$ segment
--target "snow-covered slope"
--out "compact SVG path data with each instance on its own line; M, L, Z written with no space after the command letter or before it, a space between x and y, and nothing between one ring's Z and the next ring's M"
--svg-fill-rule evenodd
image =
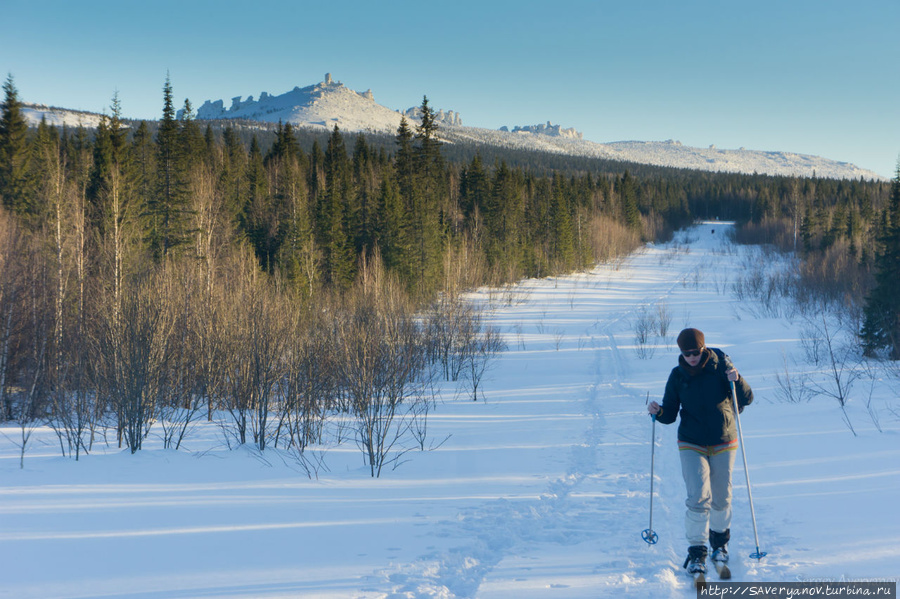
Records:
M356 92L333 80L329 74L322 83L302 88L297 87L286 93L275 96L263 92L257 101L251 96L243 100L241 96L233 97L231 106L226 109L222 100L212 101L207 100L197 111L197 119L241 119L289 123L293 125L332 128L335 124L343 131L395 131L400 124L401 114L375 102L371 90L363 93Z
M39 104L23 104L22 113L29 125L36 126L43 120L49 125L60 127L64 126L71 127L83 126L87 128L95 128L99 125L102 115L95 113L46 106Z
M754 173L775 175L843 179L869 179L884 180L882 176L853 164L816 156L779 151L761 151L741 149L719 149L713 146L702 148L686 146L677 141L623 141L599 143L581 139L543 135L526 131L508 132L466 127L442 129L442 135L450 141L463 140L523 150L537 150L575 156L583 156L677 168L718 172Z

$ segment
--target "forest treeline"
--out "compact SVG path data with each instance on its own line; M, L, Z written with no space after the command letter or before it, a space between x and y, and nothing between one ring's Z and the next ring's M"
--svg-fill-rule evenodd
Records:
M97 130L27 126L11 75L4 84L0 141L0 420L63 422L63 453L87 450L101 422L134 452L153 423L165 421L169 436L178 437L165 410L231 413L235 440L264 448L269 441L302 447L315 440L319 419L333 409L355 415L373 473L381 471L384 413L366 418L373 403L395 410L404 405L403 431L411 432L429 373L468 381L473 398L486 360L503 345L458 298L464 289L574 271L627 253L646 240L659 240L699 217L744 221L757 240L793 246L810 258L810 272L858 295L871 289L879 242L890 223L890 183L700 172L442 143L434 112L423 98L420 123L402 122L395 136L311 132L283 124L253 128L241 123L199 123L187 100L177 118L170 81L163 86L161 119L151 123L125 121L117 95ZM835 269L840 258L853 277L846 280ZM385 369L405 374L403 381L384 379ZM372 331L384 332L377 344Z

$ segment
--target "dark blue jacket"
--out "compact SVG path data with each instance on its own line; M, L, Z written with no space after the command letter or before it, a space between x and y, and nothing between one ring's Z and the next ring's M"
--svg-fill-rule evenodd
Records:
M717 348L708 348L709 358L700 372L692 377L684 360L679 360L680 364L671 371L666 386L661 409L656 420L663 424L672 424L680 413L681 419L678 429L678 440L698 445L711 446L730 442L737 438L730 383L725 373L731 366L729 357ZM741 376L735 385L739 411L753 401L753 392Z

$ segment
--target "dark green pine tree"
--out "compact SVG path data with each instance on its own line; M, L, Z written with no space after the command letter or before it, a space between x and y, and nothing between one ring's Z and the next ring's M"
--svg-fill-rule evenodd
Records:
M152 200L157 188L156 181L157 170L156 166L157 154L153 137L146 122L142 120L132 137L131 152L134 170L134 181L136 200L144 207L148 206Z
M517 272L521 264L521 256L524 219L524 207L523 198L518 185L516 174L504 161L497 168L493 179L489 202L485 211L485 226L488 237L486 247L489 263L502 267L505 273Z
M835 244L841 237L845 231L846 227L847 213L848 208L845 202L841 202L835 207L823 236L822 245L823 250L828 248Z
M185 187L185 163L182 151L183 145L179 136L180 129L174 108L171 82L167 75L164 87L164 99L163 114L157 132L157 187L156 192L148 205L147 215L149 219L148 240L151 249L157 260L161 260L187 243L187 195Z
M857 238L860 232L860 221L857 209L851 207L847 214L845 235L849 240L849 250L851 255L854 259L858 258L859 248L857 242Z
M891 186L889 213L890 220L881 241L881 249L875 260L875 285L867 298L864 313L864 319L861 335L867 355L874 355L881 350L887 350L891 360L900 360L900 161Z
M109 128L109 119L103 116L99 123L94 136L92 167L87 187L87 205L86 216L89 228L96 233L98 238L103 236L102 224L103 220L103 199L112 169L112 143Z
M465 220L472 226L472 219L475 218L476 211L481 212L487 200L490 190L490 182L483 164L480 154L476 153L471 162L464 171L460 179L460 204Z
M247 151L232 127L228 126L223 133L223 144L221 164L218 176L217 188L223 200L230 224L238 230L242 221L243 205L245 193L246 170L248 161Z
M22 112L22 105L17 92L11 73L3 85L4 100L0 108L0 198L4 207L16 213L23 215L29 211L30 196L28 172L31 154L28 147L28 127Z
M60 150L60 137L57 129L47 124L43 117L29 143L30 156L26 187L30 190L25 217L33 229L40 229L50 216L52 209L53 198L58 199L61 190L65 185L65 157Z
M413 274L410 270L408 258L410 252L408 211L406 209L395 174L389 166L385 166L381 181L381 187L378 199L375 233L376 242L381 249L383 259L386 267L396 273L410 288L414 282Z
M643 228L638 207L636 186L633 178L627 170L619 181L619 192L622 208L622 216L627 227L639 231Z
M178 171L177 175L180 179L180 185L186 189L189 184L190 173L194 167L207 163L212 160L207 151L207 142L204 138L199 126L196 121L192 106L189 100L185 99L184 105L179 117L179 126Z
M309 233L309 223L305 174L305 157L297 141L290 123L283 125L279 123L276 133L276 139L265 161L270 183L270 203L269 212L274 216L268 223L275 228L268 234L273 241L271 251L276 261L289 268L284 271L293 279L298 270L288 264L297 264L297 255L302 249Z
M356 253L372 252L376 244L377 214L379 198L381 190L380 179L380 166L377 160L377 155L369 146L364 135L360 132L355 139L352 162L353 168L353 178L355 185L354 208L353 212L354 218L351 224L352 237L354 241Z
M435 113L428 103L427 97L423 97L423 102L420 108L421 122L416 128L415 140L419 143L415 148L415 189L412 196L413 244L414 259L418 272L420 290L425 293L437 288L442 276L442 260L444 236L443 226L446 221L446 216L443 209L445 204L443 195L446 189L446 170L440 150L441 143L437 136L438 127Z
M406 203L410 210L414 202L413 198L416 192L415 172L416 173L415 157L413 145L413 134L404 116L400 122L395 139L398 147L395 159L395 174L401 196Z
M526 253L529 261L528 270L529 275L540 277L546 276L550 271L550 261L553 243L553 209L554 195L550 178L544 177L533 179L531 195L531 199L528 205L527 217L528 229L530 233L530 241L526 247Z
M86 191L93 163L92 156L92 145L84 126L79 125L68 139L66 146L67 155L66 160L72 183L80 201L85 201Z
M553 182L551 212L552 232L552 257L557 269L567 272L572 270L575 265L575 244L571 213L564 179L558 172L554 174Z
M307 174L307 184L310 204L317 208L320 202L320 196L325 192L325 177L324 164L325 158L318 139L314 139L309 158L309 168Z
M208 123L204 133L204 145L203 152L204 158L211 169L215 168L215 161L218 156L217 151L217 141L211 125Z
M273 244L269 236L269 232L273 230L271 220L273 215L270 209L270 203L268 177L261 150L255 134L251 140L243 194L244 199L242 209L239 229L250 243L254 250L261 266L267 270L274 268L272 248Z
M806 204L803 217L800 223L799 230L803 251L805 255L809 255L813 249L813 239L816 227L816 220L810 204Z
M349 214L347 213L349 201L353 193L350 161L348 157L342 135L336 124L329 138L324 157L325 188L324 194L320 195L317 213L318 239L324 255L324 273L327 281L338 288L346 287L352 282L355 272L355 259L352 242L349 236L348 227Z
M95 136L93 163L87 190L88 211L87 215L90 226L101 237L106 234L106 227L112 217L111 211L116 211L120 226L125 216L125 211L130 208L131 192L136 176L132 160L132 148L128 141L128 128L123 121L117 92L113 98L111 108L112 116L102 119ZM116 208L110 207L113 202L119 202Z

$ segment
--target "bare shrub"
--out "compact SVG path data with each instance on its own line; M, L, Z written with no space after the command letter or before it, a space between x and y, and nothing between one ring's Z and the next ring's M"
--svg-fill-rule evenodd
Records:
M640 234L626 226L622 223L605 215L599 214L591 216L590 225L590 240L593 258L597 262L607 262L619 257L626 255L640 246L641 242Z
M335 318L335 368L339 384L356 419L355 433L357 443L364 455L373 477L379 477L385 464L398 459L405 449L399 444L411 425L403 413L404 405L424 399L429 385L429 374L427 349L421 329L398 282L384 272L379 259L374 259L370 265L361 265L361 278L351 296L347 297L347 309Z
M281 380L288 334L284 301L256 271L248 268L245 276L233 291L228 303L229 309L227 320L229 332L223 365L227 372L223 391L226 409L231 416L237 441L242 445L252 437L252 441L261 451L266 449L270 428L270 420L277 386Z
M97 341L97 362L98 386L111 405L117 418L117 437L120 447L123 441L133 454L140 449L157 416L157 411L169 384L168 371L174 322L170 319L165 303L167 298L157 293L157 281L152 277L146 277L126 287L122 296L120 316L113 310L106 311L101 319Z
M325 316L331 313L323 310L321 305L316 304L301 308L297 307L292 315L285 365L284 377L277 388L281 406L281 414L276 436L276 444L283 431L287 447L292 448L299 454L303 454L309 444L322 444L324 428L329 410L336 409L337 384L335 372L335 348L330 323Z
M672 319L672 316L667 303L664 299L656 303L656 322L658 333L661 338L666 338L668 334Z
M469 345L470 349L467 354L465 372L469 383L473 401L478 401L478 392L482 379L492 364L493 358L498 354L506 350L506 345L499 331L492 327L483 328L478 327L478 333L473 336Z
M477 319L474 306L464 301L459 295L441 294L428 311L426 317L426 326L428 338L430 342L430 354L433 362L440 364L444 379L448 381L457 381L464 366L464 359L467 349L467 337L471 336L470 330L475 325L473 321Z
M655 347L651 342L653 338L654 331L658 329L659 325L656 314L647 308L647 306L642 306L636 318L632 324L632 330L634 334L635 350L640 359L647 359L652 358L655 352Z
M850 390L861 375L860 367L861 363L860 354L857 348L852 342L853 331L849 331L840 319L832 319L824 309L818 315L806 318L806 327L803 336L812 335L817 336L826 369L826 378L824 382L812 382L813 387L821 394L835 398L843 408L849 399Z
M809 387L809 377L804 373L797 373L793 372L789 364L787 355L783 353L783 367L781 371L776 372L776 380L778 387L776 390L776 396L782 401L789 403L801 403L808 402L812 397L812 393Z
M795 312L798 289L798 281L794 265L790 263L783 265L774 265L771 260L758 255L749 257L744 263L731 284L732 296L740 302L742 309L757 317L779 317L790 316Z
M846 410L852 388L861 375L861 355L853 341L854 332L847 329L846 323L839 318L833 318L824 308L816 315L807 317L803 335L814 335L818 338L825 368L821 378L810 378L810 387L815 393L836 399L841 407L845 422L855 436L855 431Z

